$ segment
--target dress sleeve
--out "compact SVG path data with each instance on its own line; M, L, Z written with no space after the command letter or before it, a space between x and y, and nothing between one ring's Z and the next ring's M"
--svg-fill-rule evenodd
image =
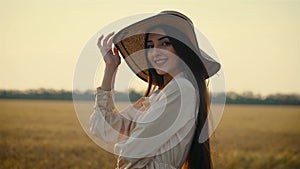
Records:
M113 143L126 139L129 134L131 125L132 125L132 120L134 115L137 110L132 107L126 108L131 110L129 111L124 111L123 113L119 113L116 108L113 101L114 97L114 91L105 91L100 88L98 88L96 92L94 111L90 117L90 133L98 137L104 141L108 142ZM130 112L126 114L125 112Z
M196 98L195 89L190 82L185 79L180 79L168 85L162 91L161 97L155 102L151 106L144 114L140 116L128 139L115 144L115 153L120 155L119 158L119 168L143 168L151 161L153 157L161 153L168 151L167 149L163 150L161 148L169 147L170 149L178 144L186 135L193 126L188 124L195 118L196 106ZM176 141L169 141L175 135L179 139ZM183 133L178 131L183 130L187 131ZM190 125L189 129L185 128ZM164 145L168 144L168 146Z

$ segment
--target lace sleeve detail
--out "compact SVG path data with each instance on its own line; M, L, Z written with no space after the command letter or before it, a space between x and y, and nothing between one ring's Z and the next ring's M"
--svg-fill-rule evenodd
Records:
M131 122L130 118L119 113L116 108L114 102L114 91L107 91L103 90L99 87L96 91L95 96L95 102L94 111L90 117L90 133L95 136L98 137L103 140L109 142L114 143L124 139L128 136L130 127L132 122Z
M113 90L109 91L102 90L101 88L97 88L96 92L95 93L95 109L100 109L100 111L105 112L116 113L117 111L114 104L114 98L115 92Z

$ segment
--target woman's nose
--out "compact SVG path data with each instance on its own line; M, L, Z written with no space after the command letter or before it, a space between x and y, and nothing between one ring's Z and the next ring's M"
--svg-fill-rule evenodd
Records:
M155 57L160 55L161 53L161 49L160 49L156 47L155 46L152 50L152 55Z

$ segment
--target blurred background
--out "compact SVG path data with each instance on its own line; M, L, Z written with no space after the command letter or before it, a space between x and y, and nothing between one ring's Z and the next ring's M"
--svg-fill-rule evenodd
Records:
M108 24L121 18L136 14L149 13L157 13L163 10L177 10L187 15L193 21L195 26L207 37L215 49L223 66L226 81L227 101L222 120L212 140L213 144L213 157L216 168L300 168L299 154L300 150L300 106L300 80L299 76L300 66L300 0L264 0L188 1L172 0L161 1L155 0L142 2L126 0L120 2L114 1L89 0L43 1L31 0L24 1L12 0L8 1L0 0L0 7L0 157L0 168L113 168L115 164L114 156L103 150L90 140L81 128L76 116L72 101L73 77L78 57L86 43L97 32ZM141 88L133 87L136 91L128 91L127 87L117 86L120 93L119 107L127 105L122 98L122 93L130 93L131 97L136 98L140 97ZM126 81L132 74L117 76L117 79ZM91 90L81 94L91 100Z

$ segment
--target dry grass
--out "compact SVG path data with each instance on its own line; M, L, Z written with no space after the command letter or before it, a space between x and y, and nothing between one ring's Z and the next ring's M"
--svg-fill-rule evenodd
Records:
M242 106L227 106L225 109L224 115L213 139L214 161L216 168L247 169L300 169L300 127L300 107L286 106L252 106L244 105Z
M65 101L35 101L13 100L0 100L0 169L41 169L72 169L110 169L114 167L115 161L114 156L103 150L90 140L81 127L76 117L72 102ZM236 169L283 169L287 168L292 169L300 168L300 158L299 154L300 150L300 107L284 106L246 106L227 106L221 123L218 128L216 133L212 139L214 164L217 169L229 168Z
M23 168L30 169L70 169L84 169L88 168L92 169L113 168L114 157L101 149L89 139L82 129L77 119L72 102L52 101L28 101L14 100L12 101L0 100L0 113L1 117L0 126L0 168L7 169L19 169Z

